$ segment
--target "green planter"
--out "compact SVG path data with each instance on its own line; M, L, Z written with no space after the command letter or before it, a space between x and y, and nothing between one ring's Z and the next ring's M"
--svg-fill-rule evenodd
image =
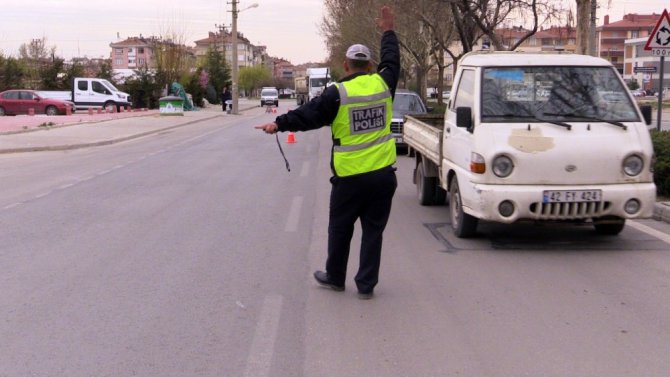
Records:
M184 101L181 97L173 96L167 96L165 97L159 98L159 111L160 115L171 116L184 116Z

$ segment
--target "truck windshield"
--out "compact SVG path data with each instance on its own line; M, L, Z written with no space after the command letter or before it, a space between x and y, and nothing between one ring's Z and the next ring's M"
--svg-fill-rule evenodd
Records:
M312 78L310 79L311 87L325 87L328 82L328 78Z
M104 85L113 92L119 92L119 91L112 83L107 80L103 79L104 80L101 80Z
M482 122L541 122L547 120L573 122L591 122L598 120L609 122L633 122L640 121L637 111L616 72L612 67L582 67L568 66L566 67L507 67L485 68L481 88L481 112Z

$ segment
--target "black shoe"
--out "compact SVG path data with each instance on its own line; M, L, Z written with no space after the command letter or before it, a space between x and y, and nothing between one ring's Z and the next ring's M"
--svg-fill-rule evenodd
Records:
M374 294L374 292L373 291L367 292L363 292L359 291L357 295L358 298L362 300L368 300L373 298Z
M336 291L344 291L345 289L344 285L339 285L332 282L329 276L326 272L322 271L316 271L313 275L318 284L322 285L321 286L330 288Z

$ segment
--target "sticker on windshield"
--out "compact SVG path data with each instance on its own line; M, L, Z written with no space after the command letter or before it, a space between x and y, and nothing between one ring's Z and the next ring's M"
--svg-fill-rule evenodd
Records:
M351 108L349 114L351 123L350 127L350 131L352 135L362 134L379 131L385 128L386 112L386 106L383 104L379 105L375 105L363 107Z
M520 69L485 69L485 78L493 78L502 80L517 81L524 81L524 71Z

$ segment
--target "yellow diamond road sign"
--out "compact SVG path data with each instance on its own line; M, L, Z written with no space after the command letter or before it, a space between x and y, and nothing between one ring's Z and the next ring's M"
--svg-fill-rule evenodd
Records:
M647 42L644 47L645 50L652 50L652 55L659 56L670 56L670 17L666 8L665 9L653 30Z

